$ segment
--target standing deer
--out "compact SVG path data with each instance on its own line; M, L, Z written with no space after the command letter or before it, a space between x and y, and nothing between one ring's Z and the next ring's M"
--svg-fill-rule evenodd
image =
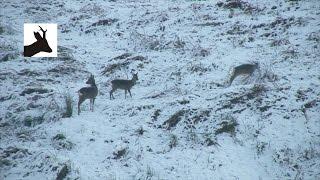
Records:
M133 76L131 80L117 79L111 81L112 86L112 90L110 92L110 99L113 98L114 100L113 92L117 90L117 89L121 89L125 90L125 97L126 99L127 91L128 91L130 95L130 97L132 97L130 89L135 85L137 80L138 80L138 73L134 73L136 74L133 74Z
M86 99L90 99L90 111L91 109L93 113L94 107L94 102L96 97L98 93L98 89L95 83L95 80L93 75L91 75L87 81L87 82L85 83L90 85L89 87L85 87L81 88L78 92L79 96L78 107L78 116L80 113L80 106Z
M230 86L235 78L240 75L247 75L247 78L251 76L256 70L260 70L259 69L258 63L253 63L255 64L244 64L234 67L234 68L231 75L229 82L229 86Z
M40 52L46 52L51 53L52 51L52 50L49 45L46 39L46 34L47 30L45 31L39 26L41 31L43 32L43 37L38 33L40 32L34 32L34 35L37 41L30 45L26 46L24 46L24 56L26 57L30 57Z

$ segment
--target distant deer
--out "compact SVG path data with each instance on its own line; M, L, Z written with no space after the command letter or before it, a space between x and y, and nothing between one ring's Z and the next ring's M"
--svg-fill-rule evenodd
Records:
M112 86L112 90L110 92L110 99L113 98L114 100L113 92L117 90L117 89L121 89L125 90L125 97L126 99L127 91L128 91L130 95L130 97L132 97L130 89L135 85L137 80L138 80L138 73L134 73L136 74L133 74L133 76L131 80L117 79L111 81Z
M229 82L229 86L230 86L235 78L240 75L245 75L249 76L247 78L251 76L256 70L260 70L259 69L258 63L253 63L255 64L244 64L234 67L234 68L231 75Z
M47 30L45 31L39 26L41 30L43 33L43 37L41 37L41 36L38 32L34 32L34 35L37 41L30 45L26 46L24 46L24 56L26 57L30 57L40 52L46 52L51 53L52 51L52 50L49 45L46 39L46 34Z
M86 84L90 84L90 87L85 87L81 88L78 92L79 96L78 107L78 116L80 113L80 106L86 99L90 99L90 111L91 109L93 113L94 107L94 102L96 97L98 93L98 89L95 83L95 80L93 75L91 75L87 81Z

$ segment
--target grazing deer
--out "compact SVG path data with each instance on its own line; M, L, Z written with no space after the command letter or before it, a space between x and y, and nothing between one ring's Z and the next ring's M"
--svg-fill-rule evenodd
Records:
M114 100L113 92L117 90L117 89L121 89L125 90L125 97L126 99L127 91L128 91L131 97L132 97L130 89L131 91L131 89L135 84L138 79L138 73L134 73L136 74L133 74L133 76L131 80L117 79L111 81L112 86L112 90L110 92L110 98L111 100L111 96Z
M234 67L234 68L231 75L229 82L229 86L230 86L235 78L240 75L245 75L249 76L247 78L251 76L256 70L260 70L259 69L258 63L253 63L255 64L244 64Z
M81 88L78 92L79 96L78 107L78 116L80 113L80 106L86 99L90 99L90 111L91 109L93 113L94 107L94 102L96 97L98 93L98 89L95 83L95 80L93 75L91 75L87 81L86 84L90 84L90 87L85 87Z
M24 56L26 57L30 57L40 52L46 52L51 53L52 51L52 50L49 45L46 38L46 34L47 30L45 31L39 26L41 31L43 32L43 37L41 37L41 36L38 32L34 32L34 35L37 41L30 45L26 46L24 46Z

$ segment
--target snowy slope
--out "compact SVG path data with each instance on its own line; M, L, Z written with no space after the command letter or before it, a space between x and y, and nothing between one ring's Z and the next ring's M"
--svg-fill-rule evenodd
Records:
M0 179L55 179L65 173L67 178L76 179L320 179L320 50L320 4L318 0L226 1L113 0L85 1L60 1L40 0L35 3L29 0L21 1L5 1L1 5L0 44ZM58 23L58 58L25 58L20 54L23 50L23 23ZM83 103L81 115L77 114L77 90L84 86L89 74L94 74L99 90L94 112L89 112L89 102ZM116 78L130 78L132 69L139 74L139 81L132 89L132 98L124 99L124 91L116 90L114 100L109 100L110 81ZM251 62L259 62L261 73L246 79L238 77L231 86L226 86L232 67ZM73 100L73 115L69 118L61 118L66 110L65 97L68 93Z

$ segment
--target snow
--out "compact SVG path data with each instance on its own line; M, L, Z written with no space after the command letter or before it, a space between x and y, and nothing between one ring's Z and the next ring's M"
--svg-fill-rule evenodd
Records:
M39 0L37 4L27 1L5 1L1 4L0 41L0 55L14 52L12 59L0 63L0 179L55 179L63 165L67 165L69 170L66 178L75 179L301 179L320 179L320 99L319 49L320 33L319 28L320 4L317 0L297 1L276 0L268 1L246 1L253 7L258 7L262 11L254 11L250 14L239 8L232 10L216 5L220 1L148 0L131 1L127 0L69 1ZM58 58L22 58L23 44L23 23L58 23ZM89 100L83 102L81 114L77 114L77 92L85 83L90 74L94 74L99 93L95 103L94 112L89 112ZM124 99L124 90L115 91L115 100L109 100L110 81L117 78L130 79L132 68L140 78L131 91L133 97ZM255 74L246 81L239 76L230 87L226 85L233 67L255 61L260 63L262 75ZM69 93L73 100L73 115L69 118L61 118L66 106L64 96ZM225 123L234 122L238 123L234 132L216 133ZM179 122L173 127L167 128L165 122L180 110ZM47 93L20 94L26 89L37 87L48 89ZM126 63L110 73L101 73L108 65ZM112 25L91 26L96 22L108 19L117 19ZM130 57L123 59L112 59L125 53L132 53ZM272 46L276 40L286 40L283 44ZM136 56L144 56L143 60L129 60ZM56 134L62 134L64 138L55 140ZM209 138L214 144L208 145ZM61 71L54 71L59 66ZM15 152L12 147L18 148Z

